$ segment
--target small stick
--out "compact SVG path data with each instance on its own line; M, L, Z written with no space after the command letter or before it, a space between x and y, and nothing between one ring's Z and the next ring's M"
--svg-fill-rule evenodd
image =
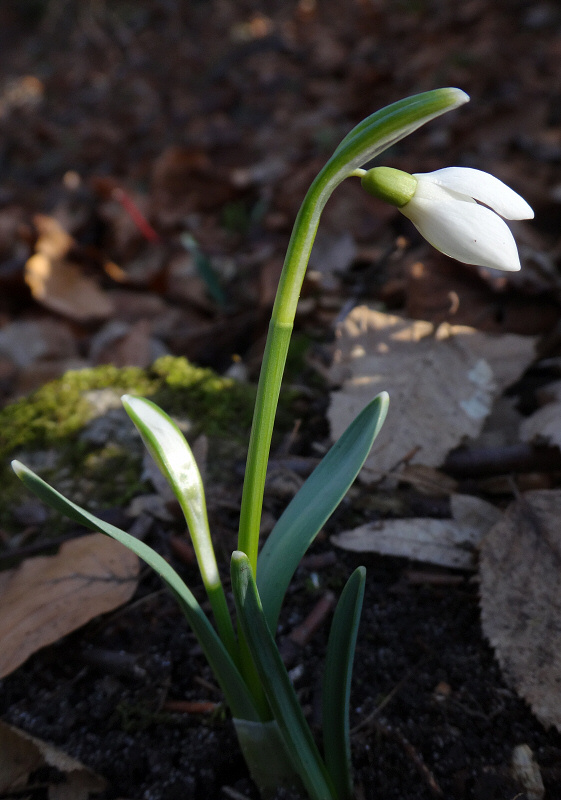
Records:
M127 677L132 677L136 679L145 679L147 676L146 670L138 664L138 657L132 654L119 651L113 651L101 648L92 647L82 650L80 656L83 661L91 666L97 667L105 672Z
M163 711L193 714L205 714L214 712L220 704L212 701L192 701L168 700L163 704L162 709Z
M523 443L503 447L491 448L461 449L449 454L444 463L443 468L446 472L458 478L478 478L514 472L522 473L535 472L548 472L561 470L561 451L556 447L538 446Z
M221 695L220 689L212 683L199 676L194 676L194 682L216 695L219 696Z
M333 592L327 591L320 599L309 614L301 624L293 629L282 642L280 648L281 655L286 667L289 668L294 665L298 658L302 647L307 644L317 630L335 605L336 599Z
M379 732L397 741L402 747L413 763L419 773L425 780L431 793L435 797L440 798L444 796L443 792L430 769L426 765L421 755L398 729L396 729L375 719L374 724Z
M158 242L162 239L145 217L129 195L121 187L115 187L111 193L112 198L119 202L129 215L139 230L146 239L151 242Z
M414 585L427 584L438 586L454 586L459 585L465 582L465 576L461 575L449 573L441 573L417 570L407 570L404 575L409 583Z
M308 643L317 630L319 628L335 605L336 599L333 592L327 591L320 599L302 623L291 631L289 635L290 640L301 647Z
M304 557L300 563L300 566L312 571L320 571L337 563L337 555L334 550L330 550L323 553L315 554Z

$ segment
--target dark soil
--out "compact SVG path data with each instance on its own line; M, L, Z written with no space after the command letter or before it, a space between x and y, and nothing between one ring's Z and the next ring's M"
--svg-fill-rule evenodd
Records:
M435 797L510 800L525 797L509 772L513 747L528 743L540 765L548 797L556 798L561 788L561 736L544 730L521 700L504 684L489 647L481 638L476 584L466 576L452 584L415 584L408 580L408 566L404 561L367 557L368 580L355 664L352 699L353 753L358 797L421 800ZM148 575L134 603L42 652L0 684L0 706L4 719L56 745L105 777L110 785L106 797L150 798L225 799L228 786L251 798L257 798L242 760L230 722L220 710L212 717L162 711L165 699L216 700L218 696L197 681L214 682L188 628L170 597L158 591L157 580ZM326 630L321 630L291 663L297 668L296 687L312 723L318 725L317 713ZM302 566L290 592L283 616L283 631L298 624L318 599L310 587L310 571ZM347 554L319 573L320 590L339 585L360 561ZM316 545L314 551L325 551L325 546Z
M394 100L438 86L457 85L473 96L468 108L431 125L388 154L388 165L421 172L455 164L492 171L522 193L537 210L532 229L523 228L523 276L493 281L432 253L399 215L345 186L326 208L321 230L336 241L350 231L358 249L344 274L331 274L332 283L306 285L298 326L304 341L329 341L335 319L347 302L370 302L436 323L446 319L483 329L545 335L542 354L559 358L561 129L559 69L561 14L557 3L516 0L428 0L424 2L303 0L299 3L149 0L130 3L24 0L0 5L2 164L4 175L0 191L0 329L20 320L55 321L73 343L63 352L54 345L39 366L0 357L0 393L8 399L64 372L69 357L147 367L152 345L222 370L238 353L255 377L273 292L294 217L308 185L342 136L364 116ZM561 735L545 730L501 676L492 652L481 634L477 582L471 574L424 568L396 559L337 553L332 566L302 565L288 594L279 635L282 643L329 588L338 594L354 566L367 564L367 586L354 670L351 723L357 799L523 800L529 797L510 772L513 747L527 743L540 767L548 800L561 798ZM257 797L212 677L183 618L154 575L147 573L133 602L43 650L0 683L1 718L77 758L108 780L104 800L218 800ZM38 236L36 213L51 215L73 236L72 260L116 303L112 319L83 321L34 299L23 275ZM225 306L194 282L181 294L170 278L179 233L192 232L227 292ZM291 651L292 676L311 723L319 732L319 694L328 623L298 652ZM171 559L200 599L203 593L195 569L174 561L168 534L184 531L154 523L147 541ZM138 200L161 238L157 243L134 225L111 191L122 186ZM95 349L92 342L106 323L142 324L126 348ZM298 454L310 457L315 439L324 443L326 393L312 390L319 409L311 429L297 437ZM235 534L234 513L221 521L223 574ZM169 700L217 704L209 714L169 711ZM38 772L24 796L45 799L51 773ZM348 499L327 534L356 513ZM311 555L334 553L327 536L313 546ZM533 386L519 391L534 404ZM547 476L549 486L559 485L559 475ZM257 163L267 177L250 172Z

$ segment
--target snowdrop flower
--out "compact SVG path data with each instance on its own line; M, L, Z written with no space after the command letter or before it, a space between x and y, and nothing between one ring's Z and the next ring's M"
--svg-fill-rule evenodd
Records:
M471 168L449 167L429 173L410 174L386 167L377 167L366 172L360 171L363 187L370 193L398 207L401 212L412 221L423 237L439 251L464 263L511 271L520 270L520 263L517 248L512 234L503 219L529 219L534 217L533 211L523 198L495 177L487 173Z

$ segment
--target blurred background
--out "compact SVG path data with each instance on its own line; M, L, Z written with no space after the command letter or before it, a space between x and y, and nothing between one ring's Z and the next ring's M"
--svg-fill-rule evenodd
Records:
M455 164L491 171L521 193L536 208L536 221L513 224L524 267L522 274L497 277L451 261L428 248L405 218L364 193L353 179L338 189L325 211L301 304L297 327L306 341L329 339L336 319L355 303L364 301L434 322L449 320L487 330L548 334L548 352L555 353L559 298L561 183L561 9L557 3L520 0L371 0L282 2L142 0L25 0L0 4L0 392L4 400L30 390L72 367L106 363L146 366L162 353L182 354L198 363L252 378L259 363L267 321L292 223L310 182L345 133L364 116L407 95L442 86L457 86L471 94L471 103L435 121L384 154L379 162L417 173Z

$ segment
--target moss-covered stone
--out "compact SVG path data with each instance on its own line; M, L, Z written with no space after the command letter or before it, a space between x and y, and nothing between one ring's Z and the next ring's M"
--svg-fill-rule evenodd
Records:
M62 377L45 385L28 397L17 401L0 411L0 459L2 463L17 450L44 447L61 442L76 435L97 413L85 396L87 392L109 388L151 398L169 413L189 417L199 430L211 435L238 435L250 425L255 392L253 387L219 376L211 370L194 366L185 359L166 356L157 360L150 369L119 368L109 365L67 373Z
M160 359L148 370L107 366L70 372L0 411L0 478L3 488L0 506L0 523L7 531L17 531L12 509L28 495L10 469L9 460L15 456L38 472L69 497L93 510L126 504L141 488L140 477L143 448L132 423L120 407L119 396L126 393L149 397L171 415L187 421L191 437L204 433L212 439L223 439L244 453L252 418L255 388L218 375L211 370L194 366L185 359L167 356ZM52 533L61 533L60 520L45 528Z

